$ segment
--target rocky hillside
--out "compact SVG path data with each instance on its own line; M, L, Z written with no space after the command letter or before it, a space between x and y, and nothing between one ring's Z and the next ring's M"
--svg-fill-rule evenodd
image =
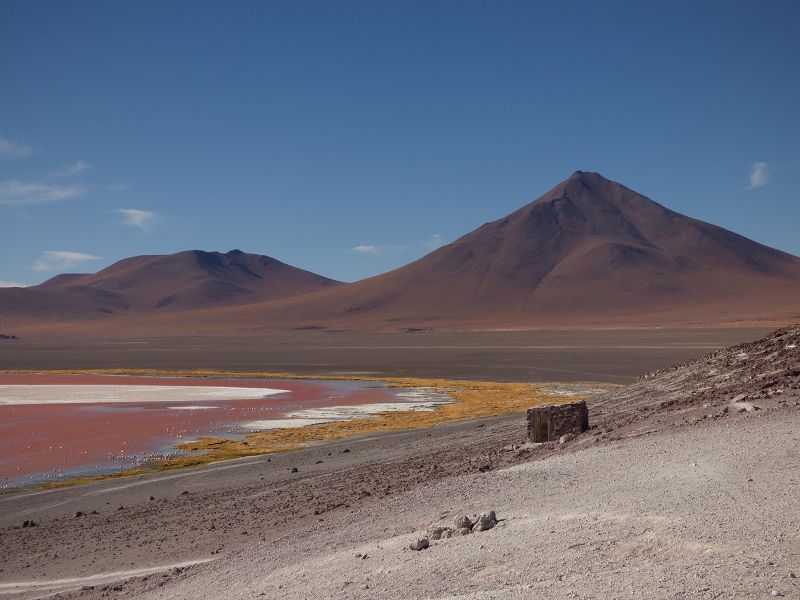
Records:
M646 374L636 382L618 390L598 396L592 400L593 419L602 421L613 415L613 422L618 425L633 422L658 413L679 413L684 420L693 421L719 417L729 412L756 412L763 409L784 405L800 405L800 323L774 331L762 339L726 348L703 356L697 359Z

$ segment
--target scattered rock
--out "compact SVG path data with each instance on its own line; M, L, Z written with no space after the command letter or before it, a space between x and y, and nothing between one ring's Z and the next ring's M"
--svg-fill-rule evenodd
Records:
M536 449L545 445L545 443L539 442L527 442L516 447L516 452L523 452Z
M82 511L76 511L73 516L74 518L78 518L82 517L86 515L86 513Z
M495 511L491 511L488 513L483 513L479 515L474 525L473 524L472 532L479 532L488 530L493 528L497 524L497 520L496 516Z
M444 526L436 526L428 529L427 533L430 540L437 540L452 537L453 533L454 533L452 528Z
M495 511L490 511L487 513L482 513L473 521L470 517L463 515L456 517L453 522L454 526L453 528L445 526L433 526L427 529L427 536L428 540L435 540L446 539L458 535L467 535L491 529L495 527L498 522Z
M781 597L785 595L779 591L775 589L772 589L771 592L771 596L774 597Z
M182 491L180 495L188 495L189 493L189 492L185 490L183 491Z
M292 467L290 470L290 473L298 473L299 471L300 470L296 467Z
M416 551L420 551L425 549L429 547L429 541L427 537L422 537L417 539L410 543L409 549Z
M154 501L155 499L155 497L153 496L149 496L149 501Z
M561 436L558 441L559 444L563 444L567 443L571 441L577 437L576 434L572 433L568 433L566 434Z
M736 401L730 404L731 409L738 413L747 412L753 412L760 409L756 406L749 402Z
M38 526L36 522L32 520L25 520L22 525L23 528L34 527Z
M348 448L346 448L342 450L342 453L350 453L350 449Z

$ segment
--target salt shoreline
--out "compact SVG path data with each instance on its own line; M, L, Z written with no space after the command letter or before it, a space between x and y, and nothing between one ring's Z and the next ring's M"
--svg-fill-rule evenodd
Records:
M281 419L259 420L243 424L256 431L265 431L282 428L297 428L340 421L344 421L374 416L384 413L410 411L434 411L439 405L451 403L453 399L444 394L436 392L428 388L411 388L395 394L401 401L391 402L360 404L345 406L334 406L318 408L313 408L287 413Z
M126 403L149 402L194 402L208 400L238 400L259 399L278 394L289 393L290 390L267 388L246 388L223 386L216 387L204 386L184 386L81 384L13 384L0 386L0 405Z

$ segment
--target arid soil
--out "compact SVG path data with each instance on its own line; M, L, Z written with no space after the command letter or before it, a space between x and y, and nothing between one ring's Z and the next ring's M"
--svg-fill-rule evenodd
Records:
M592 429L566 444L524 445L525 423L521 416L453 423L432 429L325 444L299 451L137 479L98 483L71 489L0 499L0 595L24 598L59 592L60 597L225 598L497 598L538 596L560 598L661 598L798 597L800 569L800 522L795 514L800 482L800 326L651 375L624 389L591 399ZM439 541L419 553L406 548L427 527L491 508L502 522L490 531ZM25 519L35 520L36 527L21 527Z

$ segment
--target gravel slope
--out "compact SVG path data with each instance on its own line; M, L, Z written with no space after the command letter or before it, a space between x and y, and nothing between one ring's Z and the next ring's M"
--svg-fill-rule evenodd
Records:
M800 494L800 412L791 407L754 414L749 413L672 432L632 438L489 473L453 477L348 512L334 521L317 522L267 543L259 543L201 567L131 581L113 593L121 597L186 599L203 598L475 598L766 598L775 593L798 598L800 585L791 574L800 574L800 522L795 505ZM494 530L435 542L421 553L406 549L409 542L428 525L451 521L455 515L491 509L503 520ZM105 592L98 589L79 592L80 597L100 596Z

